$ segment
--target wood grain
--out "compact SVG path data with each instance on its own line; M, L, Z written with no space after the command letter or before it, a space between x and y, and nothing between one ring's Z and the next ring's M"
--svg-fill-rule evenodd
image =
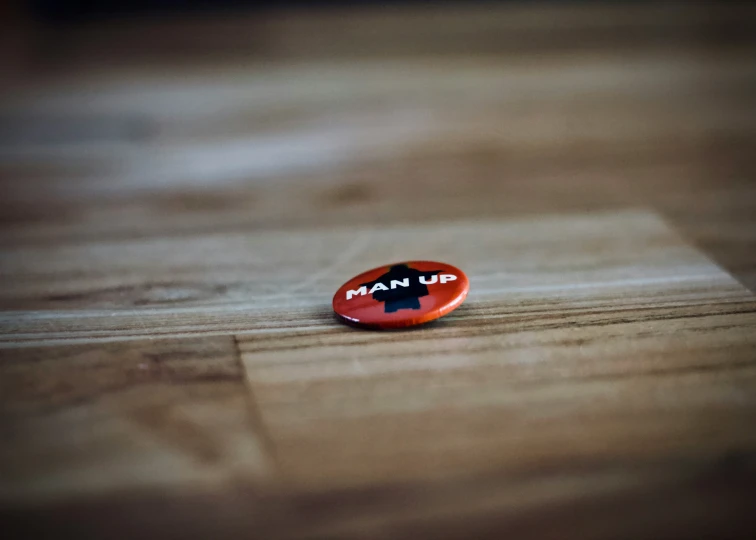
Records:
M0 525L11 537L345 539L660 539L756 537L756 188L753 146L756 141L756 13L749 3L484 5L315 10L115 21L45 28L21 20L23 49L0 89ZM439 259L461 267L471 278L470 298L458 311L430 325L407 332L367 332L339 325L329 308L332 294L343 282L368 268L404 259Z
M472 472L492 466L516 470L586 458L603 460L621 453L640 460L667 454L706 453L712 430L717 431L715 449L727 438L734 447L752 446L754 431L744 427L756 416L751 393L756 324L756 297L690 248L653 215L635 212L621 214L544 218L497 224L449 225L393 232L408 249L463 262L472 283L466 305L435 325L407 333L356 332L348 327L293 329L267 336L239 335L241 354L284 473L294 482L332 487L386 481L396 482ZM393 245L384 247L377 229L364 263L392 259ZM688 417L696 402L702 409ZM701 392L719 404L706 403Z
M122 489L157 488L188 483L211 486L223 481L261 478L270 469L260 439L255 432L255 419L231 337L174 341L151 340L117 344L19 350L0 353L0 418L5 436L0 458L2 477L0 499L5 501L56 499Z
M676 304L742 301L751 298L751 293L699 253L689 247L656 216L639 210L613 213L488 222L456 222L410 227L327 229L293 235L287 232L242 233L106 243L94 242L3 249L2 260L9 287L0 287L0 300L13 311L2 313L3 329L0 340L5 346L157 336L235 333L239 335L296 327L328 329L338 326L329 306L334 291L352 276L390 261L415 259L459 261L471 281L470 305L483 301L517 313L524 306L558 304L566 306L634 305L651 303L658 307Z

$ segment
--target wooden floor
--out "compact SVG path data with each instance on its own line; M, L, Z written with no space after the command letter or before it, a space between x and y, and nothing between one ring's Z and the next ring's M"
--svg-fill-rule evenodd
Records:
M0 524L20 537L403 539L570 539L755 538L756 520L756 10L748 4L553 4L260 13L38 28L16 36L20 54L6 72L0 103ZM411 331L375 332L344 327L332 315L330 299L342 282L371 267L405 259L435 259L459 266L471 279L468 302L445 319Z

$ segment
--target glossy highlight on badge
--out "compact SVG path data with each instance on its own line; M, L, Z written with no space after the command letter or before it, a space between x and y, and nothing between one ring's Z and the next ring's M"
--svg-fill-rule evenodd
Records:
M434 320L447 314L461 305L469 291L469 280L461 270L448 264L429 261L409 261L379 267L361 274L345 283L334 295L333 306L335 313L347 322L361 326L387 329L414 326Z

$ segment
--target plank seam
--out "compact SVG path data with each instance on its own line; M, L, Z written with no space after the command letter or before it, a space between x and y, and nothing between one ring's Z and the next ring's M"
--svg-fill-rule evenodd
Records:
M256 398L255 393L242 358L242 354L236 334L231 336L233 345L235 360L240 370L244 385L246 390L245 397L249 416L253 431L261 441L262 449L272 469L273 473L278 474L281 469L277 450L265 423Z

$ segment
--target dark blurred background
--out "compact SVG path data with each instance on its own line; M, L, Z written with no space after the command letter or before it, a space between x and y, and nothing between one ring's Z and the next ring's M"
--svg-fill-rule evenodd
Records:
M235 10L257 10L311 8L328 8L370 6L384 6L410 4L425 5L428 9L454 0L443 0L436 2L425 0L388 0L384 1L374 0L282 0L278 1L266 0L114 0L110 1L82 0L36 0L29 3L32 12L37 17L48 20L81 20L122 15L169 14L200 12L213 12ZM508 0L478 0L478 2L500 2Z

